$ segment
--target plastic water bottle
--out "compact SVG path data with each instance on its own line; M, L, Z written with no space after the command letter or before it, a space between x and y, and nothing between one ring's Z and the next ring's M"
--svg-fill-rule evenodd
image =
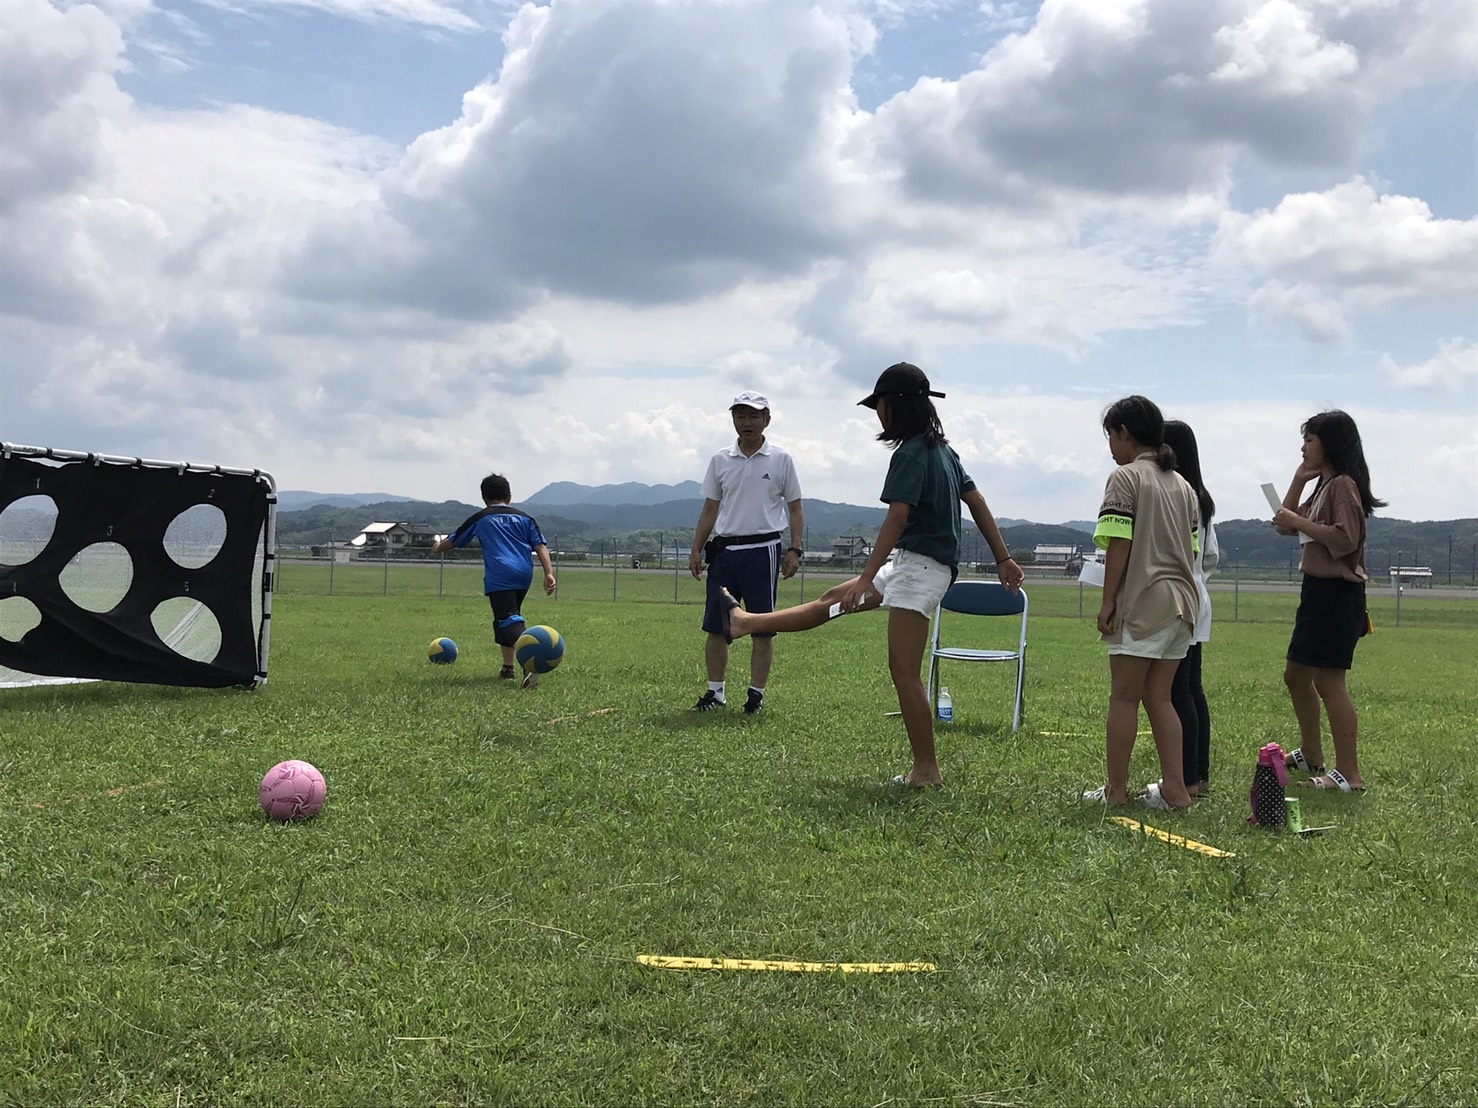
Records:
M937 719L943 723L951 723L953 718L952 700L947 687L941 687L937 702Z

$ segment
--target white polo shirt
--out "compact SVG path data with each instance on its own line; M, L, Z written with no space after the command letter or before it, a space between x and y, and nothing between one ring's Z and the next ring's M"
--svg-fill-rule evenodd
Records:
M736 444L716 454L711 460L701 487L702 496L720 503L713 534L717 537L784 531L789 525L789 503L801 498L802 494L792 458L785 450L774 446L766 439L752 457L746 458Z

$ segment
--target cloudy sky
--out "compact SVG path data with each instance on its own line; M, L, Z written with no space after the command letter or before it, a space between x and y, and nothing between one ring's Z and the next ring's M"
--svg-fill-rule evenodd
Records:
M1050 522L1092 516L1111 463L1097 421L1107 402L1140 391L1198 429L1207 478L1226 518L1267 515L1258 482L1286 483L1298 459L1299 423L1327 406L1356 416L1386 514L1414 520L1478 515L1478 9L1474 0L702 0L0 0L0 437L11 442L269 469L283 488L473 500L481 474L496 468L525 496L551 480L672 482L700 478L708 456L732 436L725 409L735 390L757 387L774 399L772 438L794 452L807 495L872 504L888 460L870 413L855 406L883 366L906 357L932 375L947 431L998 514Z

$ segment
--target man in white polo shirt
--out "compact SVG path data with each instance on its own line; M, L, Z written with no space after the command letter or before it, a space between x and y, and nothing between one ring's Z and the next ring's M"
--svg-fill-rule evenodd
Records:
M778 577L792 578L801 563L804 528L800 486L791 455L768 442L765 433L771 418L769 399L756 391L743 391L734 398L730 410L738 441L712 457L701 487L705 500L696 525L690 556L690 573L701 580L706 561L709 571L702 629L708 633L704 652L709 686L692 710L707 711L725 706L725 678L730 644L722 632L720 588L726 589L751 612L773 612ZM773 656L773 635L754 635L752 639L750 683L744 709L746 715L759 713ZM788 526L790 546L782 551L782 533Z

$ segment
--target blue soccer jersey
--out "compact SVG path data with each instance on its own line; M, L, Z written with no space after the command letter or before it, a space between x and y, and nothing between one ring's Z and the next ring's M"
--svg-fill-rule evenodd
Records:
M464 547L475 538L479 543L485 567L484 592L527 589L532 583L532 549L546 542L533 518L521 510L507 505L493 505L468 518L449 538L455 547Z

